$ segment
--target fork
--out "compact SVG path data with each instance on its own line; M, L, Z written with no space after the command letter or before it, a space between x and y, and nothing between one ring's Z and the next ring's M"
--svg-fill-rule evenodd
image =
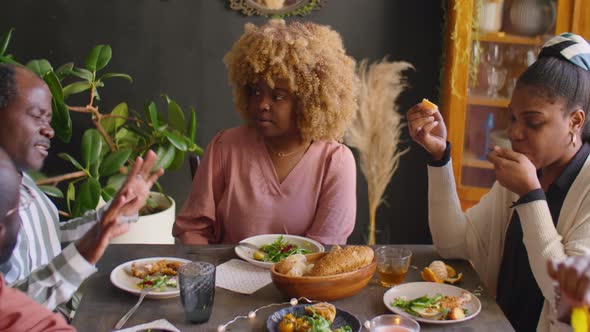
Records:
M253 244L246 242L240 242L239 241L238 246L242 246L255 250L259 251L260 249L259 247Z
M148 295L150 291L151 291L156 287L151 287L147 288L143 288L140 294L139 300L137 302L119 321L115 324L114 329L121 329L123 326L132 315L138 308L142 302L146 295Z

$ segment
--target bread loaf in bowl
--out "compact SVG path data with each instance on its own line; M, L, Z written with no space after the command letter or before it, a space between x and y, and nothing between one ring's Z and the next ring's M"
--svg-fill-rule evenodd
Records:
M317 253L304 255L305 261L300 257L294 258L290 261L284 260L272 266L271 271L271 276L274 284L282 293L289 297L306 297L314 300L327 301L349 297L357 293L365 287L373 276L376 270L376 263L373 251L370 247L362 246L350 246L343 248L335 246L330 253ZM302 270L308 271L300 275ZM306 268L301 268L303 263Z

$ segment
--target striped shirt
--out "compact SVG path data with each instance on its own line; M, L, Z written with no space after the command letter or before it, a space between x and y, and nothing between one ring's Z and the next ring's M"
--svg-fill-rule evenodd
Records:
M60 304L68 301L84 280L96 271L95 266L86 261L80 254L73 243L69 244L62 251L62 246L79 238L87 232L101 216L104 208L93 211L81 217L60 223L57 208L45 194L41 191L27 174L23 174L20 190L20 203L19 214L22 221L22 225L15 249L9 261L0 265L0 270L4 275L6 282L12 287L18 288L40 303L53 310Z

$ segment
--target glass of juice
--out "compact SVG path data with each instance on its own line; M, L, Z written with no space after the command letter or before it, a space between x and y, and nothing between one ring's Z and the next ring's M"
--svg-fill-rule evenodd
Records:
M402 283L408 271L410 264L412 252L406 248L395 247L391 246L384 246L376 249L377 267L380 283L385 287L392 287L401 283Z
M207 322L210 318L214 302L215 288L215 265L205 262L190 262L180 267L178 271L180 295L182 304L185 312L186 321L193 323L200 323Z
M405 316L394 314L390 314L388 315L383 315L375 317L370 321L370 332L420 332L420 326L417 321Z

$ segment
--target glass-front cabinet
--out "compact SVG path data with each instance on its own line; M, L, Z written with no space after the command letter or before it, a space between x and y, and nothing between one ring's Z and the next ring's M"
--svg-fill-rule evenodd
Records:
M446 45L444 59L444 69L441 84L441 109L447 125L452 149L453 168L460 200L464 209L476 203L490 188L496 179L492 164L485 159L487 154L494 145L511 148L506 130L509 119L508 106L517 78L535 59L544 41L557 33L574 32L588 39L590 35L590 1L584 0L448 0L447 5Z

